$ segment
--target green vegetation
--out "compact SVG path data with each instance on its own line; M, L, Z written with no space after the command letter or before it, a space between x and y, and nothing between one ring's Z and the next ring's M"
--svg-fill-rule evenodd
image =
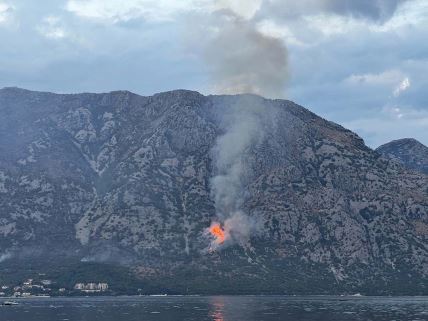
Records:
M353 269L356 273L347 279L337 280L332 273L328 273L327 267L320 264L302 263L301 259L286 259L271 257L269 262L258 261L250 264L237 249L227 249L218 257L206 256L197 261L177 262L171 273L162 273L161 269L153 275L138 278L132 270L123 266L100 263L82 262L70 259L19 260L10 260L0 264L0 285L6 285L12 288L23 283L26 279L33 279L35 283L45 280L52 280L50 295L102 295L197 294L227 294L231 295L248 294L275 294L298 295L312 294L316 295L351 294L360 293L366 295L428 295L428 281L422 282L420 277L404 264L386 271L380 276L356 271L367 271L367 267L355 266ZM89 294L73 289L76 283L92 283L108 283L108 291ZM35 290L31 294L43 294ZM61 287L67 290L61 292Z

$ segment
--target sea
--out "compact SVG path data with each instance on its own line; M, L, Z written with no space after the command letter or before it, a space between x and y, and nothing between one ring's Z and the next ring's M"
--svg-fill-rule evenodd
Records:
M274 320L291 321L409 321L428 320L428 297L363 297L351 296L347 297L321 296L300 297L296 296L143 296L139 297L98 297L62 298L30 298L13 300L19 305L7 306L0 306L0 321L143 321L147 320L170 321L180 320L191 321L269 321Z

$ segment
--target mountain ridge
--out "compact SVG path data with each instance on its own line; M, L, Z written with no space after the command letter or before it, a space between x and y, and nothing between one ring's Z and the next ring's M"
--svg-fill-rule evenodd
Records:
M14 258L0 264L28 258L50 261L60 255L79 261L126 265L142 283L177 293L257 293L301 293L340 293L360 290L367 293L399 293L402 284L415 283L414 293L425 293L428 264L428 220L427 175L412 172L367 147L359 136L341 126L323 119L303 107L286 100L270 100L251 95L235 96L204 96L194 91L178 90L145 97L125 91L97 94L60 94L2 89L0 97L0 148L0 248ZM230 133L232 127L243 131L237 138L246 137L246 142L235 141L234 147L244 146L237 160L241 167L236 202L246 217L257 222L257 231L213 252L207 251L213 239L205 232L212 222L221 219L213 194L213 178L220 174L218 149L221 138ZM377 284L377 288L371 289L369 284Z

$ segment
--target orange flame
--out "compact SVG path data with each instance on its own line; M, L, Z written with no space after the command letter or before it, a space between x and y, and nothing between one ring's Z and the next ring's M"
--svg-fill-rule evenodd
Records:
M220 245L220 244L224 243L225 239L225 233L220 224L218 223L216 223L212 225L209 230L212 235L216 238L216 243Z

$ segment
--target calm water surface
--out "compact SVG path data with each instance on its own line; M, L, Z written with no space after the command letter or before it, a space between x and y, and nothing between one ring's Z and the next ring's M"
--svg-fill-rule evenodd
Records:
M135 321L153 320L168 321L182 320L191 321L202 321L206 320L215 321L268 321L272 320L295 321L346 321L350 320L363 321L375 320L380 321L405 321L428 320L428 297L397 298L333 297L313 297L251 296L230 297L226 296L208 297L169 297L131 297L109 298L63 298L25 299L17 301L21 304L17 306L0 306L0 321Z

